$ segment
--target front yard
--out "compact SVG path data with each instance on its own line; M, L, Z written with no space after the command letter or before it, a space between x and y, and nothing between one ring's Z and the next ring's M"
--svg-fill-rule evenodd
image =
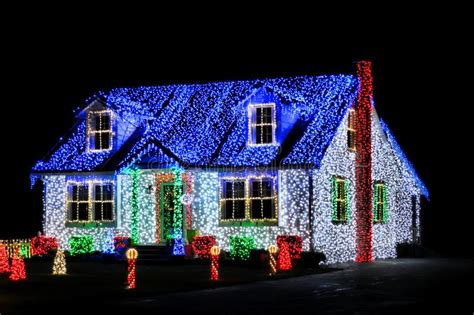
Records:
M102 308L115 303L121 299L144 297L152 295L220 287L262 280L277 279L314 273L321 273L336 270L329 268L320 268L296 267L292 270L280 273L272 278L268 274L269 270L267 266L253 267L230 261L221 261L219 273L220 279L216 282L210 281L210 261L179 261L175 263L162 264L158 265L137 263L136 290L126 290L127 261L116 262L94 261L88 260L67 262L67 275L61 276L55 276L51 275L52 258L44 257L40 259L25 260L27 276L27 280L20 282L10 282L5 275L0 275L0 314L7 314L13 311L40 309L51 309L55 307L66 307L71 310L84 309L98 306Z

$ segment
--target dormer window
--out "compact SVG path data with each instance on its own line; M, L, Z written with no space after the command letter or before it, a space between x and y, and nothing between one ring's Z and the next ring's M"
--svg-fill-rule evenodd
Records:
M262 104L249 105L248 109L249 121L249 139L248 144L256 146L267 145L276 145L276 122L275 103L266 103Z
M113 132L112 127L113 123L112 118L112 112L109 110L103 110L99 111L93 111L89 112L88 117L88 148L90 152L96 152L108 150L111 150L113 145Z

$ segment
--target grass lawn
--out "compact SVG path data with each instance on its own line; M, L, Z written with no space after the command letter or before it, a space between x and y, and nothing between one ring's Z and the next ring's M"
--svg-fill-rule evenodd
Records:
M71 310L83 309L98 305L104 306L113 305L118 299L137 298L181 291L205 289L263 280L277 279L308 274L328 272L336 269L326 268L311 268L295 267L292 271L283 272L274 277L268 276L268 268L257 268L240 265L233 262L221 261L219 270L220 280L216 282L210 281L210 262L183 261L173 264L157 265L137 263L137 288L133 290L126 290L127 262L79 261L67 261L68 276L51 276L52 258L44 258L40 260L25 260L28 280L20 282L10 282L5 275L0 275L0 314L7 314L12 311L37 310L46 306L59 305L72 308Z

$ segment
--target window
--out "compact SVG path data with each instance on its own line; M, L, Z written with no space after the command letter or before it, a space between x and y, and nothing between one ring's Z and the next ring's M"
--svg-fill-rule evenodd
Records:
M109 221L113 220L113 188L112 184L94 184L94 196L93 200L94 210L94 221Z
M332 215L332 222L346 222L349 217L349 195L348 197L349 189L349 183L346 179L339 177L333 177L332 192L332 200L333 204Z
M236 179L234 180L227 180L223 181L223 195L221 199L222 207L222 219L244 219L245 217L246 200L245 195L245 180Z
M273 212L274 210L274 200L272 192L272 183L270 179L254 179L250 181L251 185L251 194L250 198L251 206L251 211L250 215L251 219L257 219L274 218L275 216Z
M247 177L245 178L223 178L221 186L221 221L262 221L277 222L277 198L275 190L276 177Z
M248 143L251 145L272 145L276 144L276 128L275 103L269 103L267 104L249 105L248 114L249 112L249 139Z
M94 152L108 150L112 149L113 142L112 121L112 112L108 110L102 111L93 111L89 113L88 120L88 145L89 151Z
M382 182L375 182L374 187L374 202L373 217L375 223L386 223L387 217L387 204L386 187L384 183Z
M73 182L69 182L67 186L68 191L67 198L67 221L70 222L84 223L93 222L110 222L114 220L114 188L112 183L107 183L87 182L81 183Z
M356 151L356 142L355 144L356 138L356 114L354 109L349 109L348 119L347 134L347 144L348 150L352 151Z

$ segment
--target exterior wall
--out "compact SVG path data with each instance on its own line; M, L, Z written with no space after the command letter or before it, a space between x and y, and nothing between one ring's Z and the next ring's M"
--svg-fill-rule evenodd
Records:
M327 263L331 263L355 260L355 196L355 153L351 152L347 150L347 127L348 112L344 118L336 133L334 138L327 150L322 162L319 170L314 170L313 177L313 202L314 210L313 214L314 226L314 249L322 252L326 255ZM350 215L346 223L332 223L332 180L333 176L341 176L349 180L350 196Z
M45 200L44 207L44 213L45 217L43 229L45 234L48 236L56 237L59 247L64 250L69 250L69 238L72 236L89 235L93 237L95 249L105 252L111 252L113 249L113 236L123 232L121 228L109 227L83 228L79 227L66 227L66 196L67 192L66 181L66 176L62 175L49 175L44 177Z
M198 229L202 235L215 235L220 246L227 250L229 249L229 237L234 235L245 236L252 236L255 240L257 248L266 248L271 244L275 244L277 236L289 234L294 235L300 235L303 239L303 250L309 250L309 220L308 215L309 211L309 184L307 170L283 170L278 172L279 182L279 192L278 205L279 217L278 226L228 227L219 226L220 209L219 206L219 190L220 184L217 172L195 172L195 178L193 208L193 229Z
M405 211L399 211L396 204L397 200L397 191L400 184L400 173L397 167L394 154L381 129L375 112L372 121L372 182L377 181L383 181L385 185L387 193L387 207L388 215L387 222L383 223L374 223L372 232L373 238L373 255L374 259L391 258L396 257L396 252L397 234L404 231L404 227L400 226L400 219L405 220L406 215Z

